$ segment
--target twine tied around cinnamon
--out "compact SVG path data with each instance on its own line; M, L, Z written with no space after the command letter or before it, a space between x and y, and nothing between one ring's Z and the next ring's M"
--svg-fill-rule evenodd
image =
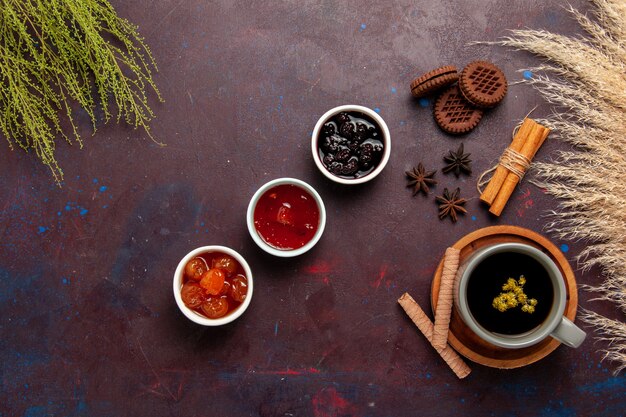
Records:
M519 152L510 148L506 148L500 158L497 165L482 173L477 182L477 189L480 195L483 193L483 187L488 184L492 177L486 178L485 177L494 172L500 165L518 177L520 182L522 180L525 174L530 167L531 163L531 160Z

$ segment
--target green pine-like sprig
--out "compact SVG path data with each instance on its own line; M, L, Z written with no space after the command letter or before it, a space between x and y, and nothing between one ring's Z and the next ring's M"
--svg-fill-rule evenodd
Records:
M121 119L136 128L141 126L152 139L149 123L155 116L148 103L147 91L152 90L163 101L152 77L152 69L156 70L156 64L149 49L140 36L136 26L118 16L107 0L0 0L0 130L8 141L11 149L17 146L27 151L33 150L43 163L49 167L57 184L62 181L63 173L55 158L55 140L61 136L68 142L83 145L72 116L73 101L78 103L90 117L95 132L97 124L96 108L102 109L105 123L114 117L118 123ZM62 128L61 117L67 117L69 128Z

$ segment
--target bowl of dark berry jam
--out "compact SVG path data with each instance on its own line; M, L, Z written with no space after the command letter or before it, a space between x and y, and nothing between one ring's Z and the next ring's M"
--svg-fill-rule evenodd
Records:
M314 188L305 182L294 178L280 178L268 182L259 188L253 196L249 204L247 212L247 224L251 237L260 248L273 255L281 257L291 257L300 255L311 249L319 240L324 230L326 219L325 207L321 198Z
M312 155L317 166L326 177L338 183L347 184L359 184L372 180L383 170L389 159L391 143L389 129L381 116L369 108L357 105L343 105L327 111L318 121L313 131L312 138Z
M186 317L198 324L206 326L220 326L231 322L238 318L249 306L253 290L253 282L252 273L248 264L240 254L229 248L222 246L204 246L189 252L179 263L176 269L173 282L173 290L175 299L180 309Z

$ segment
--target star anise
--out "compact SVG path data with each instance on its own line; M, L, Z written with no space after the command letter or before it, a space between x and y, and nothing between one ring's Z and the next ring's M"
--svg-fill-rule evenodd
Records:
M456 152L450 150L448 155L444 156L444 161L448 163L442 170L443 173L454 172L455 176L459 177L462 171L467 174L471 174L471 160L469 159L470 153L464 153L464 146L465 145L461 144Z
M468 201L460 197L460 189L456 188L454 192L450 193L446 187L443 192L443 196L436 196L436 202L439 203L439 219L442 220L447 216L451 217L452 222L457 222L457 213L467 213L466 209L462 206Z
M426 195L430 192L429 185L433 186L437 184L436 180L432 178L435 175L436 171L426 172L426 171L422 163L419 163L415 169L415 167L410 171L406 171L406 175L409 180L407 187L413 187L413 194L414 196L420 192Z

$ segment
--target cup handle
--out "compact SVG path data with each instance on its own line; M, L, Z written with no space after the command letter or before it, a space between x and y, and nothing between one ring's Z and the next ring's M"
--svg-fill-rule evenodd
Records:
M551 336L567 346L575 348L579 347L586 338L586 333L578 327L571 321L566 317L562 317L561 321L554 331L551 334Z

